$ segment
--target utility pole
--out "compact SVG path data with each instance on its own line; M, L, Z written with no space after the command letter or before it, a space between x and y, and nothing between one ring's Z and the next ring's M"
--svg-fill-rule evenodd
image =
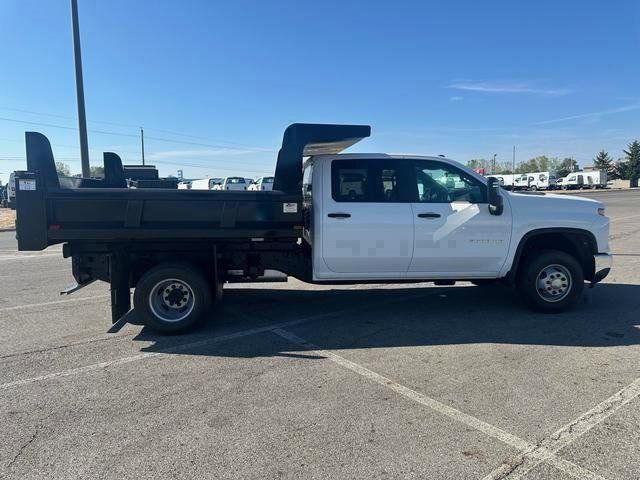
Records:
M491 173L494 174L495 174L496 164L496 158L497 154L494 154L493 157L491 169Z
M140 128L141 138L141 144L142 162L143 167L145 164L145 159L144 140L144 132L142 127Z
M87 135L83 80L80 39L79 28L77 0L71 0L71 5L72 27L74 52L75 70L78 117L82 176L86 178L90 177L90 170Z
M512 165L512 174L515 174L515 155L516 147L514 144L513 148Z

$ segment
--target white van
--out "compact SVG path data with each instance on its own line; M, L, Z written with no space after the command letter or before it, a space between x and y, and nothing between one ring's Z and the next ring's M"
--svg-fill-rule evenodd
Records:
M584 177L583 172L576 172L568 175L562 179L561 185L563 190L578 189L582 189L584 186Z
M585 184L584 187L587 188L597 189L602 188L606 188L607 186L608 179L606 170L597 170L595 171L583 172Z
M547 171L545 172L535 172L527 174L528 176L528 181L529 189L534 191L537 190L552 190L556 188L557 180L555 173Z

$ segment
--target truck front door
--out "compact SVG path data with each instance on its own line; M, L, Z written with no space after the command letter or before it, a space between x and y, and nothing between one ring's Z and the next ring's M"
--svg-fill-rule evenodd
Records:
M511 212L507 201L502 215L494 216L489 213L484 183L451 164L434 160L412 160L413 188L414 200L411 204L415 225L414 251L408 277L433 278L443 277L476 278L495 276L500 270L506 258L511 235Z
M322 258L327 268L332 272L350 274L349 278L358 277L363 279L386 278L402 278L406 273L410 263L413 247L413 221L411 207L408 197L408 161L386 158L366 159L335 159L323 166L331 171L323 177L331 179L323 187L322 244Z

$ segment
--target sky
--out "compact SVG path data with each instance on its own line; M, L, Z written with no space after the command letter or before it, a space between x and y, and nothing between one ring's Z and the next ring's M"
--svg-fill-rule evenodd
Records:
M498 161L511 161L514 144L517 163L539 155L575 158L582 165L589 165L598 150L605 149L616 159L629 142L640 137L640 4L637 0L597 1L401 1L342 1L78 0L91 164L102 165L102 151L116 151L127 164L141 162L139 128L144 127L146 161L158 166L162 175L175 174L181 168L187 178L235 175L250 177L272 173L284 129L293 122L371 124L373 135L350 151L444 155L462 162L497 155ZM68 0L0 0L0 179L5 183L10 171L25 168L24 131L41 131L50 139L56 159L67 163L75 173L80 171L70 9Z

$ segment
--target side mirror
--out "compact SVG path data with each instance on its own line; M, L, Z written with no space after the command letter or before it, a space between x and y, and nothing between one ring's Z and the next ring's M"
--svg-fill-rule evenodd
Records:
M503 198L500 193L500 182L495 178L489 178L487 185L487 194L490 214L495 215L502 215L504 207L503 202Z

